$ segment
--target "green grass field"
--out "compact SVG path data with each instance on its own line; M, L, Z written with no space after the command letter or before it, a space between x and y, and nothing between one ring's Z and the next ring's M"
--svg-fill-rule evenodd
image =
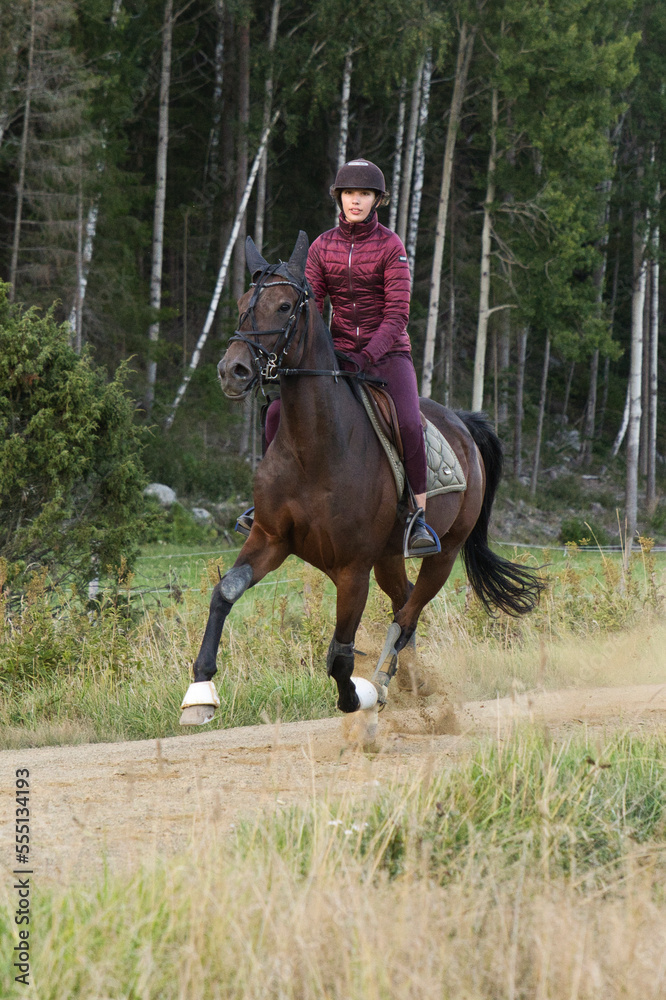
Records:
M24 605L7 616L0 637L0 747L165 737L179 734L179 706L204 631L211 586L235 559L235 550L195 550L155 545L146 549L126 587L102 602L99 612L87 611L69 597L49 605L40 576ZM418 630L418 645L425 663L437 671L445 650L446 670L442 677L456 699L495 697L522 688L623 682L623 636L633 647L659 628L661 601L660 588L666 553L637 552L628 579L623 576L620 554L574 549L519 550L505 554L540 569L550 584L538 610L524 619L492 618L467 594L463 569L457 564L446 587L424 611ZM325 577L293 557L237 602L223 634L216 679L222 703L213 726L225 728L279 718L285 721L323 717L335 713L334 687L325 675L325 653L334 629L335 589ZM373 582L356 646L369 657L357 662L362 670L380 649L391 616L389 602ZM651 680L662 669L658 642L654 654L644 659L636 680Z

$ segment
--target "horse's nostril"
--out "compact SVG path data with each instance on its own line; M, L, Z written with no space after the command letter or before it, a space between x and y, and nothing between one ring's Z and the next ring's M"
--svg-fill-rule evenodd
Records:
M221 380L246 381L252 377L252 371L248 366L239 361L226 362L223 358L217 365L218 374Z
M252 376L252 372L248 367L238 361L231 368L230 374L232 378L239 380L245 380Z

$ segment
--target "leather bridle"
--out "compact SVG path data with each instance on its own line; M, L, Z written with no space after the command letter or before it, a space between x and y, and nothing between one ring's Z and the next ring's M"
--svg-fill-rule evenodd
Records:
M235 330L228 343L239 341L246 345L250 353L255 374L247 389L255 385L263 392L263 382L274 382L282 375L332 376L337 381L340 377L358 380L381 386L387 385L385 381L365 373L359 369L354 372L344 371L337 368L319 370L286 367L284 361L291 347L302 313L305 312L305 330L309 324L309 302L310 290L306 282L299 283L287 272L284 262L272 265L267 265L251 285L254 290L247 308L239 318L239 329L249 317L252 328L252 337L240 329ZM258 330L254 311L262 290L279 285L292 286L298 293L298 297L284 327L266 330ZM256 338L277 335L278 339L270 352ZM266 282L266 278L277 276L281 280ZM344 359L353 361L340 352L335 353Z
M249 349L255 374L255 379L261 384L266 381L276 381L282 373L283 362L291 346L301 314L305 309L306 327L309 320L309 288L305 283L301 284L284 274L284 263L268 265L251 285L254 290L247 308L239 318L239 327L230 338L230 342L239 341L245 344ZM261 291L278 285L287 285L295 288L298 293L298 298L284 326L267 330L259 330L256 323L255 310ZM257 338L277 335L278 337L272 351L267 351ZM239 328L249 319L251 323L253 338ZM277 276L280 280L267 282L266 278Z

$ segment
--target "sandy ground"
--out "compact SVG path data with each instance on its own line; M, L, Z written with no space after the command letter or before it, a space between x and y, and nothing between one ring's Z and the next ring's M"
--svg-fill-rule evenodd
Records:
M105 862L113 872L131 867L152 856L176 853L198 838L228 831L239 818L320 795L371 794L389 782L407 780L422 768L445 767L475 750L481 739L504 739L515 724L528 720L546 728L558 739L584 729L599 734L625 729L645 735L666 725L666 684L623 687L562 690L466 704L454 709L438 697L413 702L417 707L388 709L381 715L376 752L363 752L351 743L349 721L339 717L320 721L249 727L219 731L194 731L186 736L161 740L16 750L0 752L3 779L0 794L0 855L6 874L16 867L13 854L14 778L17 768L30 769L31 863L36 880L60 882L101 871Z

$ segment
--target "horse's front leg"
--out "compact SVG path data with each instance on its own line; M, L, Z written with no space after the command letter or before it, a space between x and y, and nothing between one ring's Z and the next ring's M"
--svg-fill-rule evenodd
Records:
M352 680L354 668L354 638L366 604L369 586L369 571L354 571L348 570L338 575L335 580L337 592L336 628L328 650L327 661L327 672L336 682L338 689L338 708L345 713L356 712L360 707L359 698Z
M233 566L214 587L211 599L208 618L201 646L193 667L194 680L186 693L182 706L181 725L199 725L211 720L219 701L212 679L217 670L216 659L225 621L234 604L246 590L257 583L269 572L277 568L284 560L288 553L286 544L272 538L256 525Z

